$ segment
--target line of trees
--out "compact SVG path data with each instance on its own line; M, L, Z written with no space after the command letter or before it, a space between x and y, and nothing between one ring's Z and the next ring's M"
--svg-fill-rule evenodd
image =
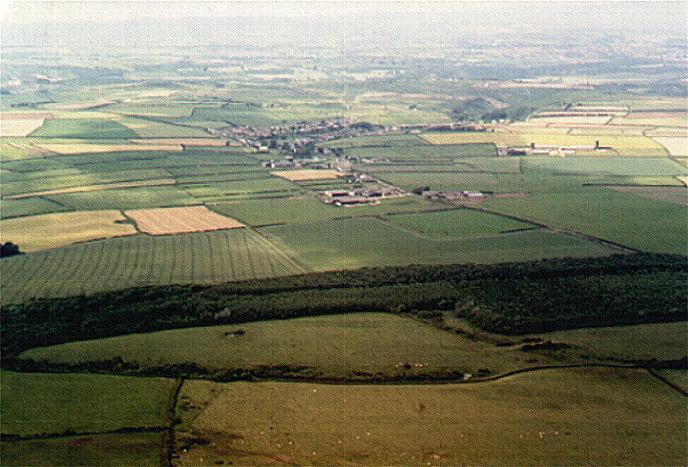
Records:
M418 266L378 268L304 275L211 286L168 286L137 288L91 295L39 300L3 307L1 315L3 356L9 357L29 348L72 341L165 329L350 312L378 310L396 313L425 313L440 310L454 310L456 315L485 330L505 334L522 334L572 328L684 320L688 319L688 257L675 255L633 254L591 259L563 259L493 265Z

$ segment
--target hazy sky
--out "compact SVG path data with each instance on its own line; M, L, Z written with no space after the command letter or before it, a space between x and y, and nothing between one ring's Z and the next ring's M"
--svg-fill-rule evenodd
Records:
M464 40L481 35L485 40L499 39L502 34L559 34L564 38L610 32L625 34L648 34L660 37L685 37L688 26L688 2L551 2L465 2L369 1L365 2L323 1L204 2L188 1L109 1L65 2L17 1L3 2L2 22L4 45L136 46L145 43L165 45L189 45L243 43L267 46L274 43L289 42L296 36L300 45L317 45L340 40L344 37L391 44L402 42L435 43L443 39Z

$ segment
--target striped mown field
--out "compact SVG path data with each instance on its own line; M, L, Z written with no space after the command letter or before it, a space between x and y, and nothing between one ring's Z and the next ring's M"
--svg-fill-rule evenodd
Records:
M244 280L300 273L305 270L292 259L271 243L255 232L245 229L228 230L161 237L139 236L105 240L75 245L69 247L3 259L3 286L2 303L17 303L33 298L55 297L149 285L204 283Z

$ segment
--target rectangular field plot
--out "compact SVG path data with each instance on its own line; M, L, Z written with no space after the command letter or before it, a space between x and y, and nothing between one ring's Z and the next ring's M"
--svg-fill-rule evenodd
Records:
M386 216L385 219L394 224L421 235L434 239L469 238L492 237L506 231L520 230L534 228L534 225L499 216L468 209L455 209L429 213L403 214Z
M180 454L180 463L186 465L225 463L256 465L279 463L334 465L338 463L376 465L477 465L639 464L683 465L685 461L685 397L642 370L630 369L560 369L526 373L487 383L443 385L326 385L296 383L215 383L195 381L184 384L180 398L186 402L177 434L180 446L195 438L208 439L208 443L196 444Z
M362 147L346 149L346 154L350 156L357 157L361 159L369 159L398 161L421 162L431 160L442 160L453 162L458 159L476 157L493 157L497 155L495 144L467 144L445 145L426 145L408 146L378 147Z
M304 170L273 171L270 174L292 182L299 181L305 181L327 179L335 179L343 174L335 170L302 169Z
M3 370L1 410L3 425L3 433L23 436L39 434L62 434L70 430L76 433L109 431L124 428L159 427L163 425L165 405L173 385L173 380L157 378L146 378L75 374L19 373Z
M325 221L316 224L271 226L259 230L276 239L285 250L292 252L314 270L331 270L386 265L429 264L442 264L470 262L488 263L572 256L596 256L609 254L613 251L595 243L542 231L528 231L482 238L441 240L430 239L402 229L394 224L375 219L353 219Z
M685 174L687 170L668 158L624 158L620 157L600 158L578 157L554 158L549 157L525 157L523 161L524 171L544 170L556 174L589 175L652 176L672 176Z
M126 434L105 434L61 437L52 439L37 439L21 441L6 441L0 442L0 448L4 465L45 466L64 465L105 466L109 465L118 466L156 465L160 462L161 433L128 433Z
M367 136L353 137L328 141L318 145L324 147L341 147L345 148L354 147L374 147L397 146L403 146L408 145L415 146L424 144L428 144L425 140L416 135L402 134L391 134L393 135L375 136Z
M42 143L35 143L41 149L59 154L85 154L108 153L114 153L130 151L157 151L180 152L182 149L180 145L147 145L125 144L108 144L76 143L72 144L66 143Z
M118 210L198 204L198 202L185 191L175 186L153 186L102 191L98 191L53 195L46 198L74 210L120 209Z
M573 193L552 193L532 194L524 198L486 200L483 206L492 210L521 217L551 226L570 229L649 252L685 254L688 243L686 236L686 217L688 213L685 207L661 201L652 200L614 191L591 188L585 191Z
M200 128L191 127L187 125L182 125L129 117L125 117L117 121L130 130L136 133L139 137L152 138L195 137L204 137L211 136L204 129Z
M426 133L422 135L423 139L432 144L442 145L475 144L493 144L497 146L522 146L527 144L521 136L515 133L497 132L443 132L439 133Z
M213 204L209 208L221 214L236 218L245 223L255 226L275 224L292 224L316 222L327 219L381 215L393 212L416 212L434 209L440 207L420 197L407 197L384 199L380 204L355 206L348 208L326 205L314 197L305 195L297 197L264 199L251 199Z
M132 224L124 223L126 219L119 211L111 210L109 211L84 211L38 215L0 221L0 229L3 242L10 241L20 246L21 251L29 252L53 248L79 242L105 238L137 234L136 230Z
M413 374L426 374L441 371L452 371L476 373L479 368L488 369L493 375L526 366L530 356L453 334L412 319L381 313L348 314L247 323L239 325L217 326L163 331L76 342L27 350L20 358L59 363L77 364L92 361L102 361L120 357L126 362L135 362L144 367L192 362L211 371L242 368L250 369L260 365L306 366L326 376L349 377L358 372L394 377L403 372L403 363L424 365L413 369Z
M304 268L263 237L245 229L234 229L221 231L156 237L142 235L91 242L62 248L3 259L3 303L19 302L36 297L57 297L147 285L196 284L243 280L293 274L304 272Z
M38 137L79 138L100 139L133 138L139 136L135 132L123 125L115 121L102 119L50 119L45 122L42 127L35 131L32 135Z
M208 210L205 206L190 206L184 207L145 209L125 211L126 216L134 220L139 230L152 235L166 235L182 233L199 232L245 227L240 222Z

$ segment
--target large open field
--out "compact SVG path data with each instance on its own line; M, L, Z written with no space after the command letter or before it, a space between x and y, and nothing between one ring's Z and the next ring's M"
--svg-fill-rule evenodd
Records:
M684 396L642 370L613 370L588 368L577 370L551 370L519 375L488 383L453 385L383 386L346 386L286 383L241 383L221 384L205 382L186 383L181 392L179 446L184 446L178 462L183 465L224 461L242 464L295 464L318 465L340 462L375 465L402 464L408 465L509 464L681 464L685 458L685 423L687 412Z
M125 215L134 221L140 231L153 235L167 235L184 233L210 231L245 227L235 220L210 211L204 206L188 206L190 207L170 208L144 209L126 211Z
M275 240L279 245L299 258L310 267L316 270L343 269L377 265L434 264L469 262L485 263L568 256L593 256L609 254L612 250L595 243L540 230L512 233L501 235L492 233L490 226L482 238L454 238L446 240L431 239L401 228L392 222L374 218L364 219L354 219L326 221L315 224L275 226L266 227L259 230Z
M610 190L592 189L584 193L537 194L522 198L503 199L487 201L483 206L488 209L517 216L556 227L574 230L645 251L686 254L686 208L675 204L643 198Z
M297 273L304 271L296 262L273 244L260 235L245 229L232 229L223 231L156 237L136 235L132 237L97 241L15 257L3 259L3 303L15 302L37 297L64 296L153 284L206 283L247 279Z
M2 229L2 242L10 241L21 246L23 251L29 252L53 248L90 240L136 234L137 232L133 225L125 223L126 219L120 211L85 211L40 215L0 221L0 229Z

